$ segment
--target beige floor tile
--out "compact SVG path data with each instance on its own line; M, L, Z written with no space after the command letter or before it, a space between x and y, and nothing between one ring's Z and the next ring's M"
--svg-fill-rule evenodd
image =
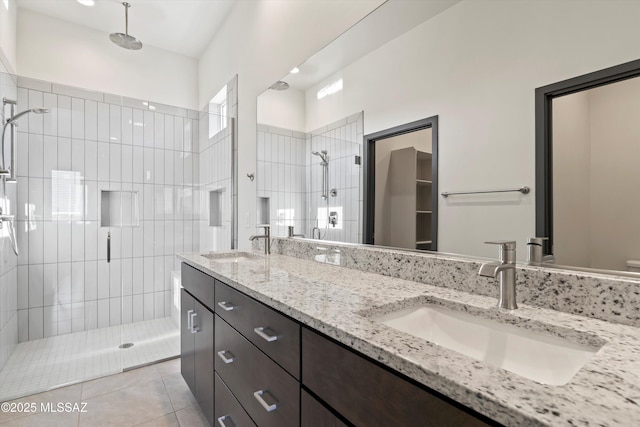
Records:
M86 382L82 384L82 398L86 400L98 396L139 384L156 379L160 378L155 364L145 367L109 376Z
M81 414L79 426L86 427L116 426L120 427L131 426L152 420L174 412L162 379L156 378L138 385L135 385L89 399L85 399L87 403L87 413Z
M175 411L192 406L197 406L197 403L194 397L180 373L176 373L162 378L174 409Z
M180 357L172 360L155 365L157 369L160 376L163 377L169 375L175 374L180 372Z
M181 427L175 413L172 413L165 416L151 420L147 422L140 424L136 425L136 427Z
M14 400L13 402L22 404L35 403L38 414L41 408L41 403L51 403L55 405L59 403L81 403L81 384L77 384L70 386L64 387ZM33 416L33 414L28 412L4 412L0 411L0 424L28 416Z
M79 413L65 413L61 412L59 413L40 413L17 419L1 424L4 427L74 427L78 425Z
M181 427L209 427L209 423L199 407L189 407L175 412Z

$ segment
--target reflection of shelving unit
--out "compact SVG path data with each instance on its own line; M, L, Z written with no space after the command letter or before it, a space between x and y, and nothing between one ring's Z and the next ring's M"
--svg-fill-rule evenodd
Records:
M391 232L389 241L391 246L406 248L428 250L432 248L432 219L433 215L432 204L432 157L431 153L419 151L412 147L392 151L389 171L390 195L391 204L390 209Z

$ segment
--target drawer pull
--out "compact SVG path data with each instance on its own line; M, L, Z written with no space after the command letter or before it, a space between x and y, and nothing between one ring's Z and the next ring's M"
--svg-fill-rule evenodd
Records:
M217 353L220 358L225 364L229 364L233 362L235 358L234 357L232 353L225 350L222 350ZM227 356L225 355L229 355L229 357Z
M190 329L191 333L196 334L199 330L200 329L196 326L194 321L197 314L198 313L194 312L189 315L191 322L191 327Z
M217 419L220 426L221 427L235 427L235 425L230 415L227 415L220 417Z
M218 306L220 306L223 310L227 311L231 311L235 309L235 306L230 303L226 301L220 301L222 302L218 302Z
M268 342L272 342L277 340L279 336L275 335L270 335L265 332L269 328L267 327L256 327L255 329L254 327L254 332Z
M188 310L187 313L187 329L192 332L192 319L191 314L195 311L193 310Z
M268 391L259 390L255 392L254 391L254 396L256 399L263 407L267 412L271 412L277 409L277 407L278 403L269 404L264 400L262 396L268 394Z

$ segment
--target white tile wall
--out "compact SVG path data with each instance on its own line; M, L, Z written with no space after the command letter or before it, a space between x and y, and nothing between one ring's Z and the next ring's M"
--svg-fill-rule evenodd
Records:
M166 106L159 112L144 110L143 102L117 97L24 79L26 87L13 89L12 97L18 97L18 109L46 106L51 112L42 116L29 115L18 129L18 180L16 200L11 206L18 206L18 238L21 254L14 262L13 273L6 277L0 272L0 296L11 294L12 306L0 305L0 368L18 342L74 332L170 316L172 300L170 272L179 266L174 255L178 252L199 250L200 200L193 197L200 182L200 166L198 119L186 110ZM139 192L139 227L106 229L100 226L100 190L128 190ZM112 238L111 263L106 263L106 237L109 230ZM72 179L61 179L58 171L70 171ZM0 243L0 257L9 246L2 239Z

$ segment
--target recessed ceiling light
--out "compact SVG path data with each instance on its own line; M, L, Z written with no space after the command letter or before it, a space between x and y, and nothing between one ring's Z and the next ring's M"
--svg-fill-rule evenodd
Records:
M93 0L77 0L77 2L85 6L93 6L95 5L95 1Z
M300 72L298 71L300 71L298 67L296 67L292 69L291 72L292 74L296 74Z

